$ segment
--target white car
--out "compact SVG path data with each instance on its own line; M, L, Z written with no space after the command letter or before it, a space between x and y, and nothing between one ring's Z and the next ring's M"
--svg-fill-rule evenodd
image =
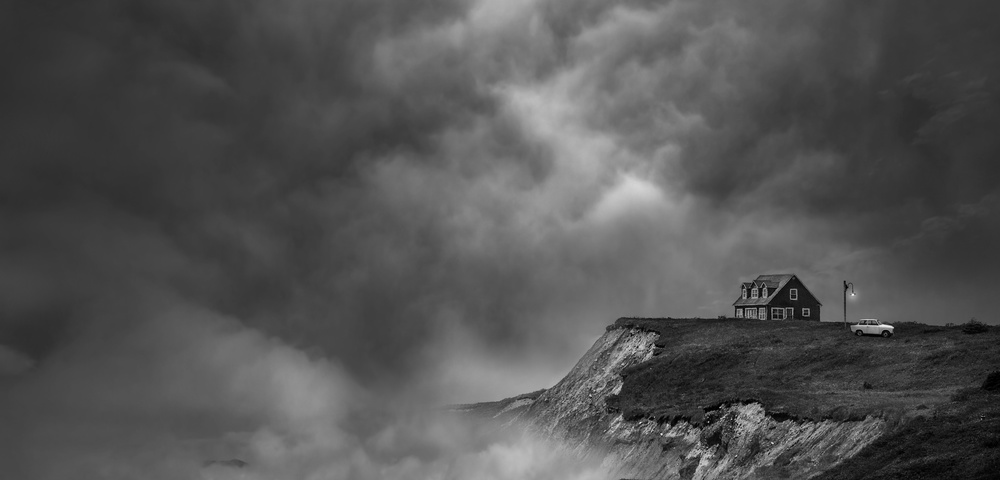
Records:
M861 319L858 323L850 326L850 328L858 337L866 334L877 335L887 338L894 334L894 327L888 324L884 324L875 319Z

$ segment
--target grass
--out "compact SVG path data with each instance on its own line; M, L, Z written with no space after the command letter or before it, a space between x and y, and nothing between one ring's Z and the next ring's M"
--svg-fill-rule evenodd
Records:
M935 407L949 403L959 390L979 386L991 371L1000 369L1000 329L991 326L981 334L969 335L962 332L962 326L944 327L907 322L895 324L897 334L890 338L853 336L839 323L721 319L656 319L620 318L610 328L635 328L659 333L653 359L623 371L624 384L619 394L608 399L609 409L621 411L626 419L650 418L664 423L684 419L698 424L705 414L721 404L756 401L762 403L769 414L784 418L818 420L854 420L876 415L898 425L919 415L918 407Z
M957 479L969 480L998 478L1000 470L1000 393L983 391L977 388L961 389L949 402L923 410L922 414L872 443L856 456L819 476L816 480L844 480L862 478L875 480L890 479L920 480Z

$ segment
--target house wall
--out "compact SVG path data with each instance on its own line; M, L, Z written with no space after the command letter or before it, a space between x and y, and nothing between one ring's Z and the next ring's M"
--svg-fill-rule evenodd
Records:
M796 277L789 281L768 305L768 313L771 307L779 307L783 308L790 307L794 308L794 315L792 319L801 320L810 320L819 321L821 318L820 313L820 303L804 286L800 280ZM798 290L798 300L790 300L790 290L794 288ZM806 318L802 317L802 308L810 308L810 316Z

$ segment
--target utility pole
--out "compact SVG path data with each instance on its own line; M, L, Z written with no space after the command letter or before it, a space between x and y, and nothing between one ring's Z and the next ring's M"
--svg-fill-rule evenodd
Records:
M851 296L855 296L853 283L844 280L843 284L844 288L843 295L844 315L844 319L845 329L849 329L847 321L846 309L847 291L849 286L851 291Z

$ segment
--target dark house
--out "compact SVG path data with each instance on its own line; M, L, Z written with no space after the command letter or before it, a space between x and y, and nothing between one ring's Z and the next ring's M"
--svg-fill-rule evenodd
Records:
M782 320L788 319L820 321L820 310L821 304L794 274L776 274L774 275L760 275L754 281L742 283L740 296L734 304L736 318L742 318Z

